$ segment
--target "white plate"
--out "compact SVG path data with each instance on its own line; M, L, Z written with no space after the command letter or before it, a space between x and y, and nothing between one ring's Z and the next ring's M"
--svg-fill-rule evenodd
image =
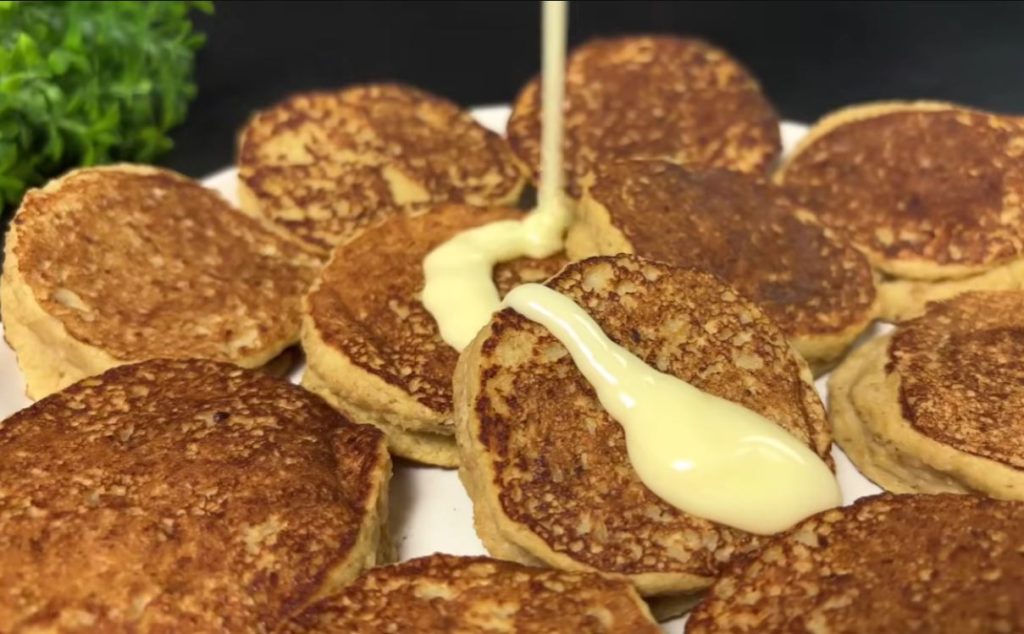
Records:
M420 466L401 461L396 465L390 495L391 533L395 539L400 559L406 559L438 552L466 555L487 554L473 528L471 502L458 479L456 471ZM0 420L31 403L24 395L24 384L11 349L0 339ZM840 449L834 446L832 452L844 501L847 505L857 498L879 492L879 488L864 477L855 469ZM475 107L472 112L481 124L500 133L504 131L510 108L506 106ZM237 173L234 168L228 168L203 179L204 184L219 191L230 200L237 203L236 190ZM806 132L806 126L785 121L781 127L784 148L788 151ZM663 624L666 632L679 633L683 619L678 619ZM819 393L827 403L825 376L815 382ZM290 377L297 382L303 369L299 369ZM876 336L884 327L876 326L869 336Z

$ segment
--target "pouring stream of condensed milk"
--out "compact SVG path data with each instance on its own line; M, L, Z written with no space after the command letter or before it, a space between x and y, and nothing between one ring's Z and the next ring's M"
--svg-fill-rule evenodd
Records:
M424 261L425 285L421 298L426 309L433 315L445 342L460 351L467 346L500 306L501 301L491 275L496 263L525 256L538 259L553 255L563 250L563 236L573 218L563 192L562 158L564 74L567 26L565 1L543 2L542 94L542 137L540 182L537 207L522 220L499 221L461 232L429 253Z
M809 447L779 426L746 407L705 392L669 374L660 372L609 339L592 318L568 297L540 284L523 284L507 294L504 303L527 318L542 325L566 347L579 370L593 387L604 409L624 428L629 459L642 482L664 501L691 514L758 534L769 534L784 530L812 514L841 504L840 490L830 469Z
M510 291L504 304L545 327L567 347L578 369L593 386L604 408L624 428L630 460L641 481L656 495L685 512L754 533L767 534L783 530L815 512L839 505L841 500L836 480L824 462L809 448L779 426L743 406L703 392L674 376L662 374L607 338L593 319L570 299L542 285L526 284ZM492 278L494 264L520 257L544 258L563 249L563 237L572 219L563 191L562 150L565 53L567 27L565 2L543 2L542 127L541 164L538 207L522 220L499 221L459 233L430 252L424 260L425 285L421 301L437 322L443 340L459 351L465 348L503 305Z

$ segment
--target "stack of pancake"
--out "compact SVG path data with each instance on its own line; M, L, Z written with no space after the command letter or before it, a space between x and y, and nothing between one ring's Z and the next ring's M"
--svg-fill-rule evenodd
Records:
M423 257L466 228L522 217L520 204L539 163L539 81L528 82L515 101L506 141L446 99L400 84L377 84L293 96L251 118L239 137L239 209L184 176L159 168L126 165L76 170L27 195L7 237L0 301L5 331L36 404L0 423L0 631L538 631L655 632L654 618L682 613L701 598L690 631L1016 631L1024 629L1024 503L1019 413L1024 395L1024 263L1024 124L1013 118L937 103L873 104L827 116L782 164L778 116L750 73L727 53L697 39L642 36L595 40L574 50L567 63L565 171L575 214L563 254L500 263L492 276L502 295L523 282L542 282L581 305L612 339L660 371L760 413L790 432L830 465L833 436L863 473L892 492L813 516L777 536L757 536L682 512L647 490L629 462L622 427L606 412L562 345L546 329L511 310L498 311L462 354L446 345L420 299ZM494 559L436 555L395 565L387 524L392 457L455 468L473 502L475 528ZM292 369L288 348L299 341L307 359L301 388L269 375ZM855 346L879 316L901 323L893 333ZM836 365L827 413L812 379Z

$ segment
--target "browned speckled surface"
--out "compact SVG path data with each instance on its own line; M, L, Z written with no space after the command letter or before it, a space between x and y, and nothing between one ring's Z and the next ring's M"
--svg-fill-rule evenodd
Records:
M789 532L771 540L761 551L732 565L690 617L687 634L762 633L767 632L849 634L869 632L937 634L1010 633L1024 631L1024 504L964 495L881 495L814 516Z
M390 472L381 433L372 427L353 425L318 398L296 386L230 365L212 362L156 360L113 369L45 399L0 423L0 631L55 627L62 631L150 632L262 632L308 600L324 580L325 573L350 553L361 523L375 507L376 491Z
M272 220L325 255L333 245L348 238L361 229L400 210L420 209L439 202L456 201L479 205L515 203L526 178L503 138L477 124L472 117L448 100L411 87L394 84L373 84L350 87L340 91L299 93L256 115L242 132L238 155L239 179L255 196L254 212ZM393 184L403 183L400 193Z
M846 233L853 242L882 260L922 260L943 265L990 265L1020 257L1024 250L1024 222L1021 197L1024 193L1024 120L959 109L912 112L900 111L843 123L810 144L785 165L784 184L828 225Z
M797 207L781 190L754 178L722 170L692 171L661 161L623 161L598 168L596 183L587 194L607 209L613 226L620 230L639 255L681 266L702 268L722 277L749 298L760 304L788 336L838 333L871 317L876 295L871 268L866 258L850 245L812 222L797 219Z

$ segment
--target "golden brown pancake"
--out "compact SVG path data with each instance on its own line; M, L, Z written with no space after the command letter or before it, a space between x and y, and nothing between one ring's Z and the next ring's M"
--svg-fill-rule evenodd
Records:
M628 583L592 574L547 570L494 559L437 554L370 570L339 593L309 607L282 630L289 633L352 634L373 634L381 632L514 632L518 634L538 634L556 632L619 634L657 634L660 630L651 618L648 608Z
M756 547L759 537L683 513L655 495L642 484L628 459L622 427L609 416L561 343L542 326L508 309L498 312L461 356L455 374L455 421L461 460L460 475L474 504L475 527L484 544L495 557L569 570L597 571L631 580L642 594L664 604L655 607L655 614L678 612L681 598L709 586L729 558ZM813 389L809 369L762 310L709 274L624 255L573 262L545 284L581 305L611 339L659 370L677 376L700 389L741 404L777 422L828 461L830 437L823 407Z
M971 288L1020 288L1024 280L1024 219L1021 215L1021 197L1024 193L1024 120L940 103L925 102L865 104L838 111L818 122L777 174L777 179L826 224L845 234L882 271L899 283L894 293L882 291L886 316L900 320L919 315L928 300L945 298Z
M149 166L119 165L75 170L26 195L8 233L0 299L6 340L16 352L30 398L39 398L116 365L158 357L215 359L249 367L263 366L298 339L301 315L300 300L317 271L317 261L233 207L216 193L175 172Z
M398 455L431 464L454 467L459 463L453 435L451 379L459 353L442 340L436 322L419 300L424 283L423 260L430 251L461 231L494 221L521 218L524 213L511 209L482 209L461 205L448 204L418 215L398 215L370 229L338 251L307 298L303 335L308 367L302 383L354 419L375 424L386 432L391 450ZM560 255L541 260L523 258L496 266L495 280L502 294L522 282L542 281L559 270L566 260Z
M446 200L478 205L517 203L526 179L504 139L477 124L469 114L450 101L412 87L395 84L367 84L334 91L296 94L253 117L241 134L238 154L240 195L243 209L256 216L270 220L326 259L333 245L343 242L363 228L397 212L421 209Z
M865 257L831 231L820 226L809 212L800 208L779 189L749 176L723 170L689 170L663 161L624 161L601 166L595 171L595 183L587 189L579 207L579 219L568 234L567 251L571 259L628 252L679 266L705 269L723 278L757 303L772 317L817 374L831 366L875 317L877 304L873 273Z
M891 632L933 634L1024 632L1024 504L957 495L882 495L859 500L853 506L825 511L763 545L761 550L732 564L689 618L686 634L740 634L746 632L827 632L831 634L858 634L866 632Z
M628 36L593 40L573 50L567 63L565 98L565 165L568 191L577 198L591 171L599 164L627 158L662 159L690 166L722 168L763 174L781 153L778 117L756 81L740 63L704 41L667 36ZM538 174L540 147L540 83L535 77L517 96L508 126L508 138L515 153Z
M385 533L390 460L381 433L371 427L350 423L321 400L296 386L227 364L201 360L155 360L120 367L82 381L0 422L0 632L98 631L107 632L266 632L309 602L344 585L365 568L389 557L391 547Z
M893 492L968 492L1024 501L1024 360L1024 291L968 292L946 302L930 304L926 315L900 325L894 334L874 340L850 356L830 378L831 415L836 440L862 473Z

